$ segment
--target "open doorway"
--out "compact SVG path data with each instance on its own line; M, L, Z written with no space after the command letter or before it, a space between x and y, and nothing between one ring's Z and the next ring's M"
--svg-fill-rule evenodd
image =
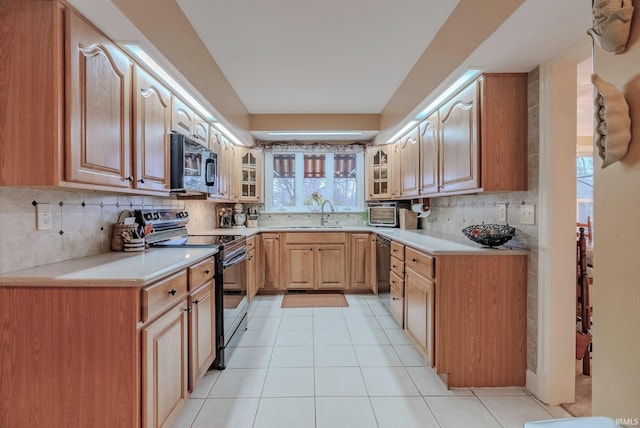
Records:
M562 405L572 416L591 416L592 376L591 354L593 350L588 338L591 333L592 312L593 302L588 289L592 284L593 252L595 237L594 229L593 186L593 89L590 79L592 72L592 59L588 58L577 64L576 70L577 76L577 106L576 171L576 234L577 240L576 263L576 330L575 403ZM582 250L580 245L582 239Z

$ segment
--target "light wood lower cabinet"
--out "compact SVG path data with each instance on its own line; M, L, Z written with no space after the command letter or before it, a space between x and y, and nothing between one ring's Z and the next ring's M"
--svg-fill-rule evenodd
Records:
M419 274L411 269L407 269L405 275L405 293L404 297L405 303L405 329L418 347L418 349L423 355L430 366L434 365L435 290L435 283L426 277Z
M187 306L185 300L172 308L157 320L142 330L142 396L143 402L142 427L168 427L182 409L184 403L187 398L188 352L188 341Z
M317 281L316 286L319 289L345 289L347 284L346 279L346 249L344 244L318 244L316 247L316 262L315 269Z
M311 289L315 288L314 262L315 258L315 249L313 245L309 244L287 244L285 252L285 270L286 274L284 284L286 289Z
M365 233L351 233L349 237L349 275L350 279L348 288L352 290L372 290L373 288L375 273L375 263L373 263L375 256L375 236L373 239L373 247L371 241L373 234Z
M284 238L283 255L283 284L285 289L346 289L346 234L342 232L329 233L286 233Z
M261 264L261 269L259 281L261 289L268 290L276 290L280 289L280 265L281 261L280 240L280 233L263 233L261 236L261 241L262 251L260 256Z
M215 323L215 309L214 286L213 280L210 280L189 295L188 304L189 314L189 391L193 392L196 384L204 375L215 359L216 344Z
M24 286L0 287L0 341L3 345L0 361L0 427L6 427L145 427L170 427L182 409L188 393L211 364L215 348L215 318L213 272L206 273L212 259L205 259L143 288L114 282L112 287L43 287L36 283Z

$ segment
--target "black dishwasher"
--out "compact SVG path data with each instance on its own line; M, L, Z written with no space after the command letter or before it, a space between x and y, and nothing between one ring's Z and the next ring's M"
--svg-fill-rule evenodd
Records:
M388 238L378 235L376 236L376 265L377 287L377 291L380 302L384 304L386 308L390 311L390 248L391 242Z

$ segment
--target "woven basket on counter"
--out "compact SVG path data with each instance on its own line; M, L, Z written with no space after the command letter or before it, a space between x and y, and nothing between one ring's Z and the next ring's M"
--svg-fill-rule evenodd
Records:
M111 243L111 249L114 251L124 251L124 239L122 233L125 231L131 232L131 234L138 229L138 224L136 223L124 225L126 224L117 223L113 225L113 229Z

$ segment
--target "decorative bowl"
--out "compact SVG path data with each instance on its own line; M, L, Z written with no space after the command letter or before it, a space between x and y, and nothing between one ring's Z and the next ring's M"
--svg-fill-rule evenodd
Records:
M462 229L463 234L471 240L486 247L496 247L504 244L510 240L515 236L515 228L508 225L492 224L481 224L479 225L472 225Z

